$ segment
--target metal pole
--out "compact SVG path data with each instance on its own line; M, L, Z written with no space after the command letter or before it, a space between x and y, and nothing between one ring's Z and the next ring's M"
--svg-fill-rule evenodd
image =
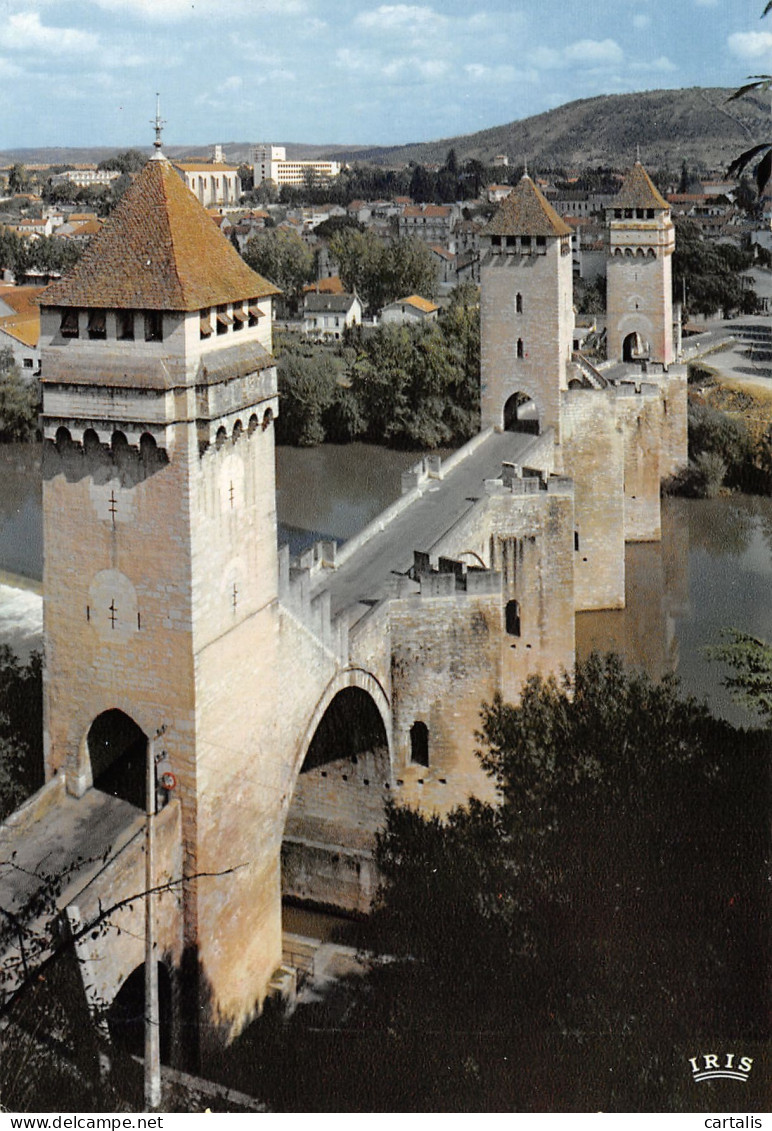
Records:
M155 752L155 739L150 739L147 745L146 790L145 890L145 1048L144 1067L145 1101L147 1109L152 1111L159 1107L161 1100L160 1057L160 1033L157 962L155 952L155 926L151 891L155 882L154 841L154 819L156 811Z

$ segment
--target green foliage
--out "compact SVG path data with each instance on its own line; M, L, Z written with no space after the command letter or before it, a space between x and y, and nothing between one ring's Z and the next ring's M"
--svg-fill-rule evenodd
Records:
M347 227L334 234L330 242L331 253L338 264L341 279L347 291L355 292L361 297L368 312L374 315L388 303L411 294L419 294L423 297L433 298L437 289L437 276L431 252L421 240L411 237L384 242L370 229L362 231Z
M139 173L148 161L148 154L136 149L128 149L99 163L98 170L117 171L123 174Z
M35 379L28 380L23 378L13 358L11 349L0 349L0 442L32 440L36 437L41 398L39 381Z
M452 293L450 304L437 322L415 327L383 326L336 357L325 351L320 354L279 339L282 352L278 373L282 407L277 426L278 442L309 445L326 441L343 442L358 438L402 448L430 448L459 443L474 435L479 425L479 295L476 287L468 284Z
M713 315L720 310L727 317L734 312L755 313L759 306L758 297L752 289L743 286L742 275L752 263L751 255L732 246L703 239L701 232L693 222L676 218L676 249L673 256L673 294L675 299L682 300L685 282L686 290L685 314Z
M693 476L698 495L705 498L717 498L727 476L727 465L720 455L715 452L700 452L694 461Z
M760 715L768 727L772 725L772 646L763 640L731 628L723 634L729 638L725 643L707 649L708 658L725 663L733 673L726 676L723 682L726 687L733 691L737 702Z
M4 817L42 784L43 753L42 720L42 662L40 654L34 653L26 664L21 663L6 644L0 647L0 817Z
M304 286L313 278L314 258L312 253L299 235L295 231L280 229L270 229L253 236L247 243L243 257L249 266L281 289L292 306L297 309L301 300Z

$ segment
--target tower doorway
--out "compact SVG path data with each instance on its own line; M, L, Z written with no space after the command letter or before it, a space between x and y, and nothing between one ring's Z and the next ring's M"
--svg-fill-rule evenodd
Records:
M643 343L637 331L633 331L623 339L622 360L627 363L632 363L641 359L644 352L644 348Z
M522 392L516 392L509 397L504 406L503 417L505 431L526 433L539 435L540 431L540 426L537 407L534 401L526 394Z
M111 709L99 715L93 722L88 732L87 745L91 764L93 787L126 801L137 808L144 810L146 803L146 778L147 736L131 718L118 709Z

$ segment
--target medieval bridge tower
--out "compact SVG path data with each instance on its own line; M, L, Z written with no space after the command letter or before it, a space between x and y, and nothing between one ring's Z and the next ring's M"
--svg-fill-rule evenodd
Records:
M166 948L191 955L200 970L201 994L215 1003L214 1019L239 1016L266 984L281 957L278 849L263 833L276 798L271 727L277 696L277 556L273 420L279 408L270 336L274 287L247 267L158 150L128 190L108 223L67 278L49 288L42 298L46 669L46 778L62 774L69 794L81 797L92 784L143 809L146 741L158 733L166 770L177 778L171 807L179 809L182 847L181 936Z
M609 359L629 362L644 360L668 366L674 361L672 317L672 256L675 246L675 235L669 206L653 184L641 163L637 161L617 196L607 208L607 352Z

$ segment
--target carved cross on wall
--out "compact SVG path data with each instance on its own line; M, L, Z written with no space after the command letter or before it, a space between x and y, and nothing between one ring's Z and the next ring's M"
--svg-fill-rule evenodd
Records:
M233 586L232 597L232 603L234 612L237 606L237 602L238 592L236 583L234 582Z
M117 610L114 598L113 598L109 607L110 616L111 622L111 627L113 630L116 626L117 616Z
M230 504L232 508L234 505L234 497L235 495L233 481L230 482L229 492Z
M117 501L115 497L114 490L112 490L109 502L109 511L111 515L112 522L113 528L115 528L116 522L117 505Z

